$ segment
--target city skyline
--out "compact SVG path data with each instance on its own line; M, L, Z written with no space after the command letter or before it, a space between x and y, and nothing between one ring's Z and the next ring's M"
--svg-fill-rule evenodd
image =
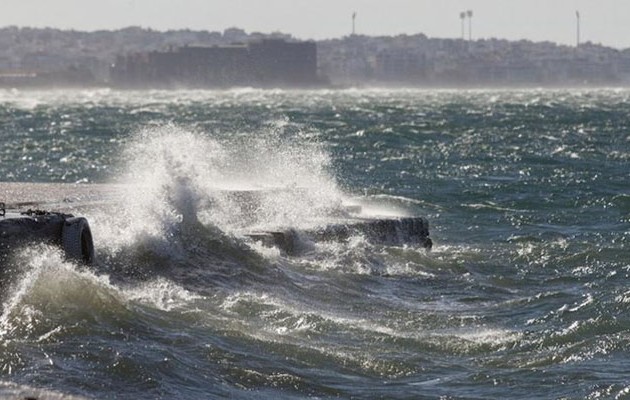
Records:
M373 36L422 33L430 37L449 38L461 38L461 12L473 9L472 28L472 39L495 38L513 40L551 41L559 44L576 45L576 11L580 12L581 40L618 48L630 48L630 25L623 20L630 12L630 2L621 0L560 0L551 2L544 0L392 0L387 2L372 0L323 0L316 2L301 0L271 0L263 2L254 0L179 0L111 0L107 2L88 0L58 0L51 2L40 0L10 0L0 15L0 26L46 27L92 31L117 29L130 26L139 26L158 30L181 29L220 31L232 27L238 27L250 32L268 32L279 31L304 40L312 39L319 40L345 36L351 33L354 25L356 33Z

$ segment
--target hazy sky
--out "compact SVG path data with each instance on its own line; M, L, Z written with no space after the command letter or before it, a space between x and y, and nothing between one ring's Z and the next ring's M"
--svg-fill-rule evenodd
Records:
M350 33L352 12L357 11L356 26L357 33L372 35L384 35L424 33L431 37L459 37L461 33L459 12L470 9L474 12L472 24L474 38L528 39L538 41L546 40L574 45L576 33L576 10L580 10L583 40L620 48L630 48L630 0L1 0L0 27L9 25L66 28L85 30L113 29L134 25L161 30L187 28L198 30L220 31L233 26L243 28L248 32L257 31L264 32L281 31L302 39L318 39L340 37Z

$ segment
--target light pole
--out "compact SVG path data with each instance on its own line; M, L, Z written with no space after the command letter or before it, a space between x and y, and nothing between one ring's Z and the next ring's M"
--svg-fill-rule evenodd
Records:
M580 44L580 15L579 11L576 10L576 16L577 28L576 47L579 48Z
M355 22L356 16L357 14L355 10L352 15L352 36L356 35L355 34Z
M459 17L460 15L461 23L461 36L462 40L465 40L465 24L466 12L460 12Z
M473 12L472 10L468 10L466 13L466 14L469 19L469 41L472 41L472 22Z

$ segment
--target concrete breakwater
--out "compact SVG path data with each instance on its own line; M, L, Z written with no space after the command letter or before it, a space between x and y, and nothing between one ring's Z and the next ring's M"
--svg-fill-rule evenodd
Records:
M8 208L47 208L52 207L65 210L81 205L86 205L90 203L120 198L121 194L121 186L117 185L103 184L87 184L53 183L13 182L0 182L0 202L4 202Z
M302 239L316 241L346 241L351 236L362 235L372 242L397 245L407 243L419 244L428 249L433 245L429 235L429 222L423 217L389 217L385 218L371 217L367 218L360 215L360 206L346 206L343 215L337 215L335 219L305 230L290 226L284 227L274 227L269 230L257 230L241 232L245 237L269 246L276 247L288 254L295 254L299 249L299 243ZM4 202L8 209L32 210L43 209L51 211L80 213L95 208L109 205L122 204L125 198L125 185L107 184L29 183L25 182L0 182L0 202ZM238 191L228 191L231 198L237 200L236 205L241 208L255 209L259 199L260 191L236 190Z

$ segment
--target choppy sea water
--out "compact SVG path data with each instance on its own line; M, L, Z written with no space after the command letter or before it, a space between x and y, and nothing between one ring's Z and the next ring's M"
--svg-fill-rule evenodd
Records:
M87 208L97 250L98 263L89 269L64 261L58 250L44 245L21 249L2 267L11 273L10 285L2 289L2 313L0 317L0 380L66 394L98 398L471 398L630 398L630 175L630 90L425 91L421 90L263 91L262 90L150 92L98 91L0 92L0 175L4 181L124 183L128 189L123 202ZM413 244L398 246L371 243L359 235L343 242L306 243L294 256L248 241L243 232L281 226L304 228L328 219L346 204L360 205L362 212L373 216L422 215L430 221L434 248L430 253ZM228 193L237 190L257 190L264 194L253 210L240 207Z

